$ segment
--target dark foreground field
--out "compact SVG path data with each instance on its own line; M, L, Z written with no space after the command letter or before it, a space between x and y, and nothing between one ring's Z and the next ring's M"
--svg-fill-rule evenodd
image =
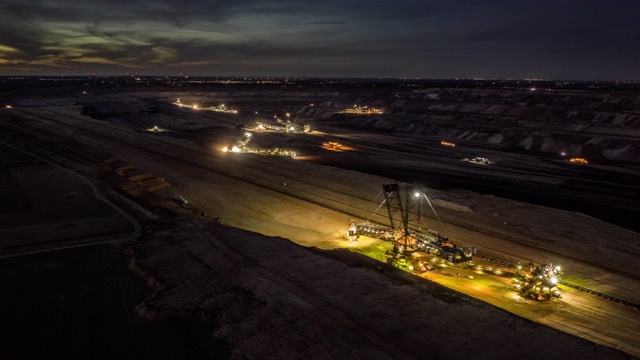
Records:
M208 326L192 318L177 318L150 321L137 318L135 314L135 306L151 293L145 283L128 270L126 257L121 246L99 245L4 259L0 260L0 269L3 297L0 315L4 337L0 353L0 359L41 359L46 358L69 359L221 359L228 358L228 351L224 344L216 343Z

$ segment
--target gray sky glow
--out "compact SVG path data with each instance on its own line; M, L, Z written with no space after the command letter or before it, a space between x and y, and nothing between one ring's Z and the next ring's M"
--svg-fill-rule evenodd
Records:
M92 73L107 74L176 75L180 73L216 76L290 76L448 78L527 78L605 80L640 80L640 0L450 0L446 1L418 0L331 0L310 2L297 0L258 1L192 0L67 0L1 0L0 8L0 75L67 75Z

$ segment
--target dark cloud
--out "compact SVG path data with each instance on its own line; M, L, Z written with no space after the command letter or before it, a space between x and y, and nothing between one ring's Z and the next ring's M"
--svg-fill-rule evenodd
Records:
M615 79L640 80L640 68L636 64L640 51L640 22L635 20L640 10L640 2L619 0L522 0L456 0L446 1L424 0L331 0L307 2L297 0L247 1L175 0L71 0L55 2L43 0L4 0L0 5L0 73L57 73L74 74L87 72L112 73L136 72L150 74L182 72L205 75L322 76L368 76L445 78L456 77L516 78Z

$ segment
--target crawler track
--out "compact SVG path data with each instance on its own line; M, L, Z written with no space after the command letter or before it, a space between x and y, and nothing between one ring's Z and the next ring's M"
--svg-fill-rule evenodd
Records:
M610 295L590 289L580 286L563 281L559 281L559 284L579 290L596 296L613 302L629 306L635 309L640 309L640 304L629 301Z

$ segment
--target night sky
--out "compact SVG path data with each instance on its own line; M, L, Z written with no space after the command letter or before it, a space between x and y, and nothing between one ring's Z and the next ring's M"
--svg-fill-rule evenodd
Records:
M640 1L634 0L505 0L501 1L479 0L370 0L314 1L292 0L267 1L163 0L0 0L0 75L80 75L89 73L110 74L239 76L446 78L525 78L583 80L640 80Z

